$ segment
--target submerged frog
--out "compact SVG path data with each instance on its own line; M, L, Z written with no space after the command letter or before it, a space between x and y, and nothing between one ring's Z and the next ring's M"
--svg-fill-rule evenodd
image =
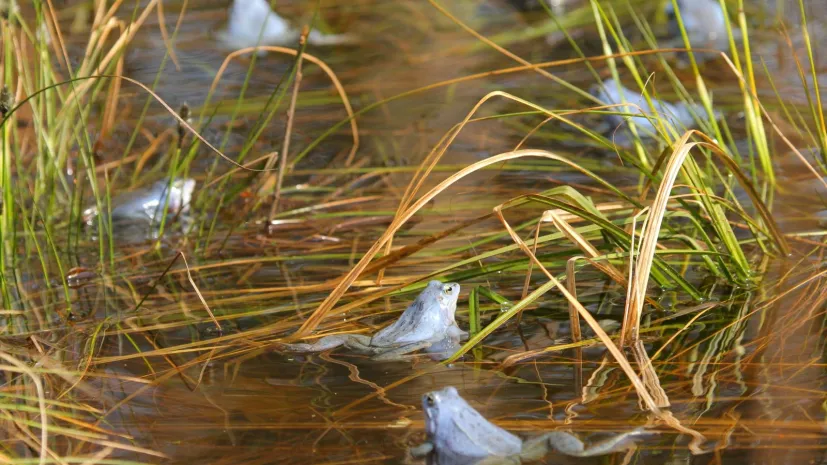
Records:
M586 446L578 437L566 432L556 431L525 441L488 421L462 398L454 387L447 387L441 390L428 393L423 396L422 402L425 415L426 442L410 450L413 458L426 458L428 465L496 465L519 464L540 459L550 452L555 451L569 456L582 457L607 454L630 448L637 437L644 433L640 428Z
M445 358L458 348L459 341L467 337L468 333L458 327L455 318L456 308L460 287L457 283L444 284L436 280L432 280L400 317L397 321L379 331L373 337L357 334L348 334L325 336L312 344L302 343L281 345L289 351L306 353L323 351L343 346L355 352L372 355L374 360L387 360L400 359L407 354L423 349L432 354L433 358Z
M167 178L158 181L148 188L142 188L116 195L111 201L111 217L114 222L157 222L163 213L166 203L168 214L174 215L188 211L195 185L195 180L186 178L177 178L171 181ZM90 225L95 225L93 220L98 214L98 210L95 205L83 211L83 220Z
M606 79L601 86L592 87L591 94L607 105L618 105L610 110L631 115L642 115L639 117L635 116L633 121L641 138L653 137L657 135L657 129L649 118L655 121L659 118L663 118L669 121L678 129L696 127L695 115L701 118L708 116L706 110L702 105L696 104L690 106L683 102L671 103L651 97L652 107L641 93L635 91L622 86L613 79ZM613 114L605 116L613 130L626 124L630 116ZM620 143L628 141L628 136L625 131L617 134L616 140ZM721 113L715 112L715 119L721 118ZM651 114L653 106L655 114Z

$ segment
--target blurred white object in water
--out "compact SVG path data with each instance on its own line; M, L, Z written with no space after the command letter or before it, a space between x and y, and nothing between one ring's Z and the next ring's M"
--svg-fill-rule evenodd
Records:
M730 44L727 29L727 19L721 6L717 0L676 0L683 24L691 45L695 48L712 48L720 50L726 50ZM680 28L675 17L670 24L670 33L673 38L674 45L679 46L683 44ZM671 0L666 3L665 12L670 16L675 16L674 7ZM740 35L740 30L733 28L733 34L737 40Z
M286 20L275 13L271 8L267 0L234 0L229 12L229 19L226 29L219 33L220 39L231 48L238 49L263 45L297 45L301 31L292 27ZM348 34L334 35L328 35L322 34L315 30L311 30L308 36L308 43L314 45L336 45L356 42L356 38Z
M156 182L152 186L116 195L111 201L112 205L111 217L113 221L144 221L155 222L160 218L168 201L168 214L184 213L189 210L189 206L195 186L195 180L187 178L177 178L171 181L167 178ZM97 206L92 206L83 212L84 221L92 226L94 217L98 214Z
M607 105L620 105L607 110L637 115L647 115L655 121L659 118L666 119L677 129L681 132L683 128L691 128L695 126L695 120L693 112L700 118L705 118L707 114L706 110L702 105L696 104L690 106L683 102L670 103L651 97L652 108L642 94L622 86L613 79L606 79L601 86L595 86L590 93ZM633 121L641 138L654 137L658 134L655 125L645 116L634 117ZM629 116L621 115L606 115L606 118L612 126L612 129L625 125ZM716 112L715 116L716 120L721 117L720 113ZM651 112L654 106L654 114Z
M4 17L9 17L14 14L18 14L20 10L15 0L0 0L0 13Z
M36 34L37 39L41 40L45 46L51 45L52 39L50 31L45 21L40 23L40 26Z

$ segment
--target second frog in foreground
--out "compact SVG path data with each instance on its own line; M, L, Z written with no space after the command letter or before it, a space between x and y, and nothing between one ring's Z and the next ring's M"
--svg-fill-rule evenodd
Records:
M568 432L556 431L525 441L488 421L465 401L453 386L427 393L422 398L427 438L425 443L412 449L410 454L415 458L427 458L427 465L515 465L539 459L554 451L570 456L581 457L601 455L628 449L638 436L645 434L641 428L593 443L586 447L580 439Z
M384 328L371 337L359 334L347 334L326 336L313 343L282 344L284 349L293 352L318 352L344 346L356 352L372 355L374 360L391 360L404 358L405 355L423 349L432 354L433 358L448 358L459 346L460 341L469 335L457 326L455 315L460 286L456 283L444 284L433 279L395 323Z

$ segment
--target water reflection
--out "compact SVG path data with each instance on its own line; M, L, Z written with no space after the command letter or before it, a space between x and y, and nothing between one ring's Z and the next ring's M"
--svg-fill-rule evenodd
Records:
M390 223L415 167L488 91L504 89L553 109L581 108L585 99L531 71L457 82L383 104L359 117L362 159L349 167L344 162L353 143L346 127L313 149L286 180L283 216L265 226L254 188L218 209L223 189L253 186L242 172L195 190L199 211L217 212L197 219L197 228L174 231L160 248L137 243L120 248L109 271L99 272L94 265L100 242L85 236L67 251L74 266L60 278L70 280L73 305L67 316L58 282L41 283L34 273L19 274L29 295L16 295L41 317L40 328L60 327L70 320L75 331L107 331L92 368L101 377L78 385L84 396L114 408L105 421L136 444L167 454L171 463L402 463L409 447L425 437L420 395L454 385L489 419L507 430L527 435L562 428L586 432L617 432L653 420L641 407L637 394L601 344L569 347L567 303L554 292L525 313L519 325L504 326L450 368L420 356L406 362L379 362L354 354L287 355L275 352L272 341L293 333ZM675 416L725 449L694 457L687 448L690 438L661 425L662 434L644 443L633 463L819 463L823 460L823 324L825 304L823 275L809 275L815 257L772 260L760 290L737 289L692 271L695 261L679 264L717 306L704 306L669 288L651 293L666 310L651 310L642 339ZM156 18L149 19L126 56L125 74L149 84L162 68L156 90L174 108L186 101L195 108L211 98L202 135L236 160L247 148L258 157L283 150L286 124L282 114L264 122L260 117L293 57L248 55L229 62L212 95L209 91L226 55L214 34L228 18L225 2L190 3L175 38L175 59L169 56ZM433 214L416 216L398 236L394 246L416 249L387 268L383 287L375 286L375 269L358 281L321 330L347 323L368 331L393 321L412 299L412 291L374 298L379 293L480 253L513 244L491 216L444 238L439 233L485 215L524 187L537 191L569 183L598 198L604 193L588 177L546 165L502 167L469 177L427 206ZM359 2L332 7L345 25L367 37L369 46L342 48L308 47L334 69L358 109L414 88L516 65L515 61L487 48L422 2ZM466 125L440 164L450 169L514 148L545 116L525 115L507 120L492 117ZM347 115L325 73L306 67L291 139L291 158ZM812 211L825 209L812 200L824 192L817 183L807 185L793 154L774 141L783 186L775 218L790 231L812 230ZM528 141L578 159L621 189L638 186L639 178L610 151L587 140L557 140L559 126ZM467 289L482 284L515 303L521 299L525 265L494 256L452 271ZM588 271L578 274L580 300L600 319L617 322L621 317L625 290ZM494 35L525 21L503 1L494 3L487 16L476 2L454 2L450 11L475 29ZM785 87L796 81L795 67L777 59L784 47L760 35L754 49ZM536 62L575 55L569 48L548 46L540 41L515 42L509 49ZM140 137L133 149L156 162L176 146L171 138ZM119 123L101 152L107 163L117 160L134 122L127 118ZM154 103L142 128L152 135L171 131L171 119ZM584 89L595 83L593 74L579 65L553 71ZM216 165L214 156L202 147L194 151L194 175L201 181ZM497 98L483 106L479 117L526 110L512 102ZM716 102L739 96L737 82L715 82ZM161 277L180 248L190 254L194 282L179 262ZM165 27L176 25L184 2L165 2ZM482 325L499 316L502 304L483 301ZM461 327L469 321L468 291L461 293L458 310ZM88 341L73 339L66 352L83 360ZM544 252L543 260L580 253L561 245ZM300 17L306 7L295 2L283 5L291 20ZM803 249L820 247L817 238L801 235L795 243ZM538 218L538 210L515 212L514 224ZM552 463L606 463L598 459L554 458ZM130 93L122 98L139 108L145 96ZM555 8L583 6L583 2L555 2ZM119 457L144 460L143 454L121 452ZM366 174L358 170L372 165L386 170ZM342 198L359 201L342 207L332 202ZM21 268L36 270L39 263L20 261ZM735 126L736 138L744 139L745 129ZM193 240L195 230L210 240ZM324 209L299 210L319 203ZM439 241L438 251L425 247Z

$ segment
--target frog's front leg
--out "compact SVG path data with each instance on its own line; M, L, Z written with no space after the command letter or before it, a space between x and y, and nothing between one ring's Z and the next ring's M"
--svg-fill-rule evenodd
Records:
M371 358L374 360L392 361L395 360L404 360L406 355L431 346L433 344L429 341L423 341L419 342L379 351L376 355ZM376 347L371 349L376 350Z
M411 447L409 450L411 457L415 459L419 459L426 458L434 449L433 443L427 441L417 446Z
M462 341L466 341L469 337L469 333L460 329L457 325L453 325L448 328L447 337L453 340Z

